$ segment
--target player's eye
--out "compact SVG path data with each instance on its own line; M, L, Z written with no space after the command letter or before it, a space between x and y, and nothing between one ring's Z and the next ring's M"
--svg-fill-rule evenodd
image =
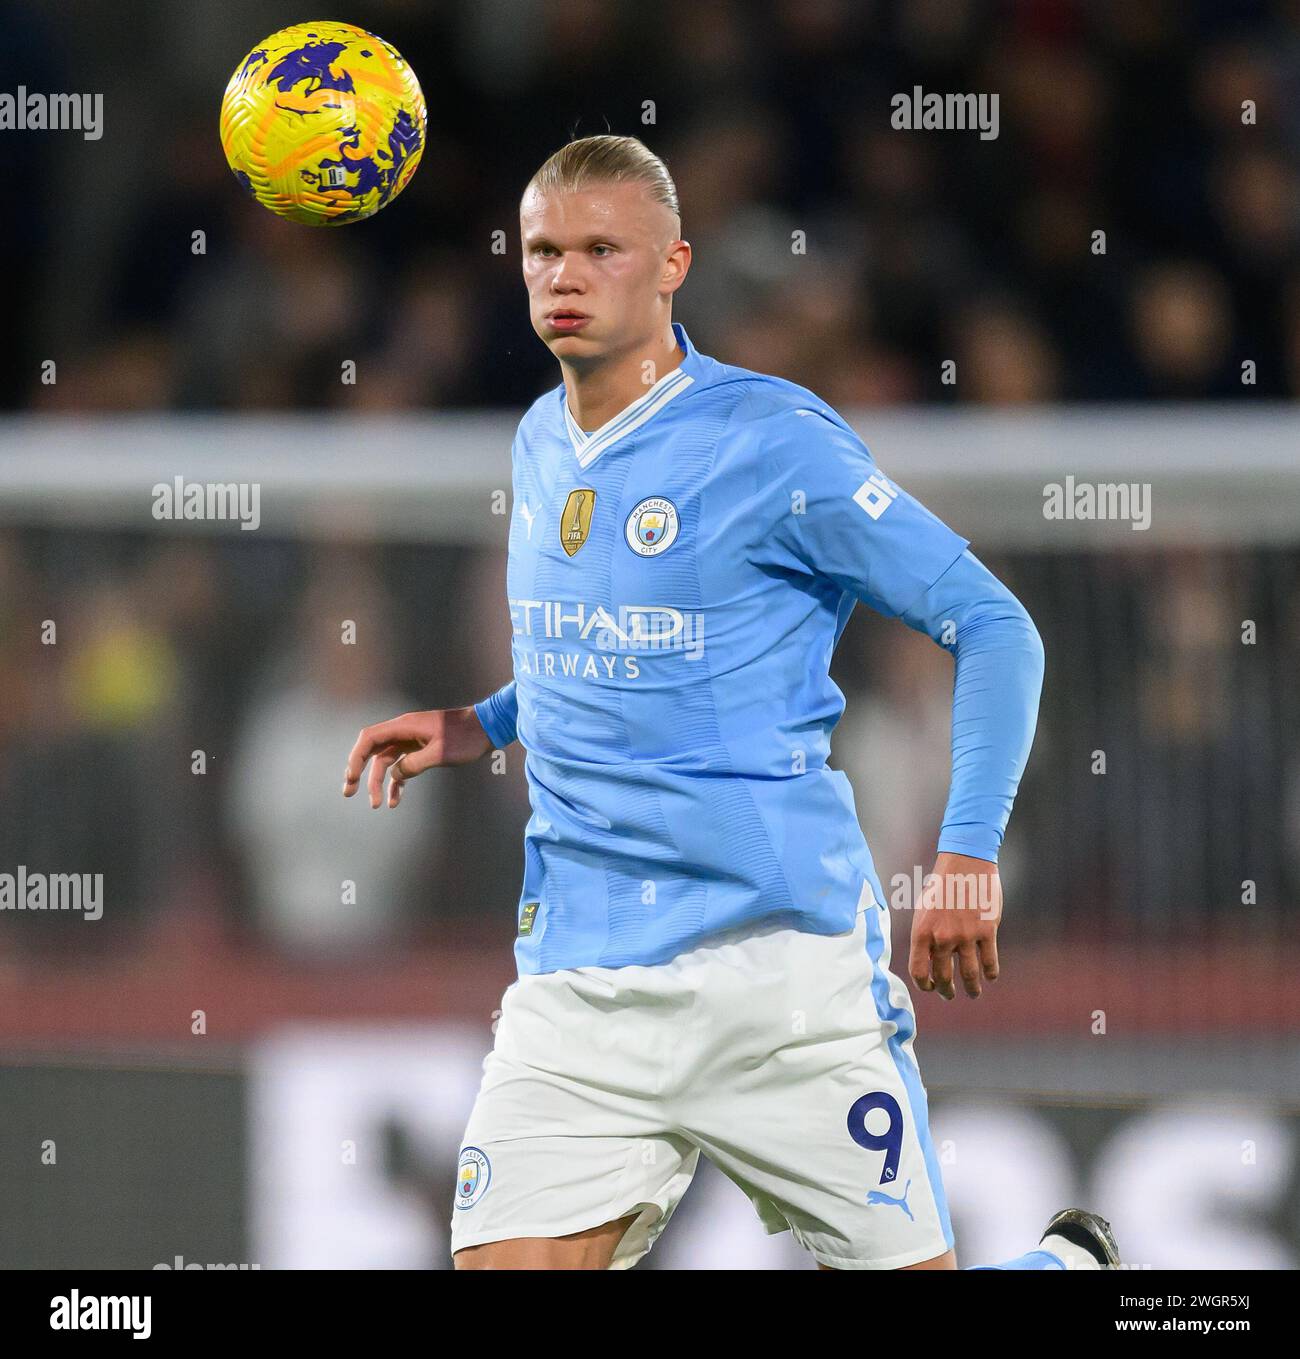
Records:
M604 257L613 253L613 247L603 244L596 244L592 249L591 253L599 257Z

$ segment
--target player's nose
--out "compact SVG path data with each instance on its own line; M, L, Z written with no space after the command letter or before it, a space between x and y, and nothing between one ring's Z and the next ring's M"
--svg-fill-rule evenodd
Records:
M551 275L551 291L568 293L585 291L585 281L580 260L566 253L557 263Z

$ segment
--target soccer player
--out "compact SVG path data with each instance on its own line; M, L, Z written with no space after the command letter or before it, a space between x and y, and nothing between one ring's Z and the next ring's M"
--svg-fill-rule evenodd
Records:
M343 793L355 794L368 760L370 805L397 808L407 781L433 766L461 764L519 740L532 804L518 913L517 966L461 1149L451 1237L457 1267L628 1268L649 1250L687 1188L702 1151L749 1195L769 1232L789 1228L824 1268L955 1268L953 1236L913 1048L914 1016L906 986L890 971L890 919L845 775L826 766L831 734L845 703L827 668L856 600L929 635L955 657L951 787L933 873L913 918L910 973L921 990L975 996L998 975L999 848L1032 740L1043 673L1042 641L1024 609L951 530L887 477L845 421L809 390L700 355L671 312L692 260L668 169L637 139L601 135L570 142L538 169L521 199L523 268L534 329L558 360L564 382L533 403L515 437L507 587L513 632L514 681L473 707L406 714L363 730L348 759ZM1118 1261L1107 1224L1070 1208L1054 1216L1037 1250L997 1268L1100 1268Z

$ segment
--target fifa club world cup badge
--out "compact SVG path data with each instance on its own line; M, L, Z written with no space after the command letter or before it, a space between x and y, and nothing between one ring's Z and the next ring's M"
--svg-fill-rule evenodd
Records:
M593 488L577 488L570 492L560 519L559 529L561 545L566 554L572 558L585 543L589 535L596 494Z
M667 550L676 539L679 529L678 511L671 501L661 497L649 497L639 502L629 514L625 527L625 535L628 546L640 556L647 557L657 555Z

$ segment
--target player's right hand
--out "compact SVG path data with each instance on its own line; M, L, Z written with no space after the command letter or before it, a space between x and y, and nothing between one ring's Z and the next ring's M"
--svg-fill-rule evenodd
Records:
M482 757L492 748L472 706L462 708L408 713L363 729L348 757L342 792L346 798L355 795L367 762L371 762L367 785L372 809L378 809L384 801L384 779L389 776L386 804L393 809L399 804L403 783L432 767L466 764Z

